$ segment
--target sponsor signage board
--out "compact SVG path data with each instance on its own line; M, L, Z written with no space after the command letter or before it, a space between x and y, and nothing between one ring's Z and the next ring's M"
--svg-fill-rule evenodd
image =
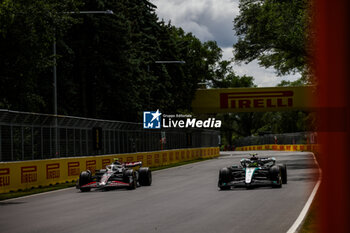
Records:
M281 111L301 109L301 110L313 108L311 97L312 97L313 86L304 86L302 87L282 87L260 88L233 88L211 89L201 89L196 91L195 98L192 103L192 108L195 113L214 113L237 112L252 112L275 111Z

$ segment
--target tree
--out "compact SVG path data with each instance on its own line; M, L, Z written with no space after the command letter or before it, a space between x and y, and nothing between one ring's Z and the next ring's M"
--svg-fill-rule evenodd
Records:
M217 114L215 117L222 120L222 126L220 130L223 137L223 143L227 145L233 145L234 138L239 137L243 137L250 136L256 129L260 127L260 121L261 113L226 113L222 114ZM218 62L211 81L214 88L231 88L250 87L254 87L253 77L244 75L245 76L239 76L235 74L231 65L231 62L223 60Z
M156 7L148 0L87 0L82 3L78 0L20 1L4 0L0 8L0 107L14 110L52 113L52 77L53 55L52 46L55 39L57 47L58 114L139 122L142 115L142 111L156 109L169 113L190 112L192 100L199 83L210 81L211 84L224 86L249 85L253 78L244 77L241 79L235 75L227 62L221 61L222 52L215 41L202 42L190 33L185 33L182 29L159 20L155 12ZM114 15L66 13L92 10L103 11L112 10ZM183 60L187 64L154 64L158 60Z
M308 10L309 0L240 0L239 8L241 13L234 19L234 29L239 38L237 43L234 46L234 59L239 62L245 61L247 63L257 59L260 65L267 68L272 67L275 69L278 75L283 75L298 72L304 76L308 76L308 64L311 52L309 34L310 15Z
M103 8L114 10L115 16L76 15L83 20L71 29L60 41L60 46L59 50L62 56L59 64L63 71L60 80L61 86L60 103L71 101L71 105L62 105L60 111L69 114L111 119L138 121L142 116L142 110L159 109L165 112L189 111L197 85L200 80L208 78L209 69L216 62L214 54L218 48L215 42L202 43L190 33L185 33L182 29L158 20L155 14L155 6L147 1L128 1L105 1ZM158 60L184 60L187 64L154 64ZM88 1L82 10L93 9L102 10L95 1Z
M104 10L108 9L113 11L114 15L97 15L91 14L75 16L83 21L75 26L61 39L61 45L60 49L62 56L60 60L60 66L64 67L61 82L61 102L65 103L68 98L75 101L70 105L62 105L61 111L71 115L133 121L137 120L138 112L144 110L143 107L148 104L150 91L149 87L153 84L154 77L148 73L147 66L159 53L158 41L159 27L155 13L154 6L147 1L98 1L92 0L86 2L82 10Z
M60 13L68 10L73 11L80 5L80 1L67 0L59 1L46 1L4 0L0 6L0 103L0 107L26 111L35 111L39 112L48 106L45 98L37 91L42 87L52 90L52 79L41 80L39 77L42 72L53 65L52 48L53 41L55 37L63 34L75 21L69 15Z
M263 134L267 132L272 133L286 133L310 131L314 130L315 122L315 118L314 114L303 111L286 111L284 112L265 112L233 113L218 114L214 117L222 120L221 135L223 136L222 140L224 145L233 145L236 139L249 136ZM250 87L255 87L253 81L253 77L247 76L237 76L234 72L229 61L219 61L214 71L214 75L211 81L214 88ZM298 86L306 84L300 79L293 82L287 81L283 81L277 86Z
M217 63L217 67L214 72L214 74L211 79L214 88L223 88L244 87L254 87L255 85L253 81L254 79L253 77L244 75L243 76L239 76L235 74L232 68L231 63L232 62L224 60Z

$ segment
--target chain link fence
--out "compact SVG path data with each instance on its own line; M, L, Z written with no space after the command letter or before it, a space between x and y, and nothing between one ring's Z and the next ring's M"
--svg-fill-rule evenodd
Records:
M219 131L199 129L173 129L159 130L143 129L142 123L135 123L105 120L84 118L67 116L58 116L43 114L20 112L0 109L0 161L13 161L43 159L66 157L102 155L152 151L173 149L207 147L218 146L219 142ZM96 133L99 134L96 139Z
M234 145L235 147L244 146L258 145L271 144L316 144L317 142L317 133L313 132L299 132L295 133L275 134L267 134L260 136L253 136L241 138L235 140Z

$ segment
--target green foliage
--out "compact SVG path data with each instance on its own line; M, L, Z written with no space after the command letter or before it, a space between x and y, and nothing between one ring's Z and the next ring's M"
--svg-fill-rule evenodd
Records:
M232 145L234 137L250 136L252 130L259 127L259 121L257 117L260 113L226 113L224 114L217 114L216 118L222 120L221 132L223 143L227 145ZM230 88L251 87L255 87L252 76L239 76L235 74L229 61L221 61L217 63L216 67L213 72L213 75L211 80L213 88Z
M160 109L164 112L188 112L198 83L208 80L214 72L215 66L221 56L221 51L215 42L210 41L203 43L191 34L164 22L159 21L155 12L156 6L147 0L89 0L81 2L76 0L23 1L3 0L0 7L0 107L16 110L52 113L53 97L52 76L53 56L52 47L55 39L57 43L58 114L132 121L138 121L144 110ZM155 64L160 60L184 60L187 64ZM103 11L112 10L115 14L79 14L80 11Z
M306 76L308 70L307 63L310 56L310 50L308 33L309 33L310 16L308 10L309 0L303 0L277 1L275 0L240 0L240 14L234 19L234 28L239 38L238 42L234 46L234 57L237 62L245 61L248 63L256 59L258 60L260 65L267 68L274 67L278 75L284 75L290 73L299 72Z
M277 87L281 87L290 86L295 87L300 86L304 86L310 84L311 84L311 83L303 78L301 78L294 81L284 80L282 80L277 86Z
M310 131L315 130L315 115L316 114L302 111L287 111L283 112L268 112L264 113L260 112L242 113L235 113L217 114L215 117L222 120L222 125L221 129L222 141L224 145L234 145L235 139L249 136L263 134L267 132L272 133L286 133ZM253 80L253 77L236 75L232 69L229 61L220 61L214 71L214 75L211 81L214 88L255 87ZM301 86L306 84L302 78L293 82L287 81L283 81L277 86Z
M260 65L267 68L272 67L276 70L278 75L283 75L298 72L302 74L302 78L294 82L288 81L283 81L277 86L300 86L308 84L312 81L310 77L307 63L310 57L309 34L309 30L310 16L308 10L309 0L303 0L279 1L274 0L240 0L240 14L234 19L234 28L238 37L238 41L234 46L234 57L235 61L240 62L244 61L248 63L256 59L258 60ZM307 131L314 130L315 123L315 119L314 115L306 112L298 111L290 111L292 112L240 113L220 114L218 115L223 121L222 133L223 137L223 142L227 145L233 145L235 138L261 134L266 132L277 133L285 133ZM214 86L222 88L233 87L254 87L252 77L237 77L230 68L229 63L225 61L218 64L221 67L216 71L215 75L218 79L213 81Z
M0 5L0 86L0 106L27 111L38 111L47 104L44 97L37 91L41 84L38 74L42 72L52 65L52 45L55 34L59 35L64 33L66 28L75 21L69 16L64 14L59 14L59 12L75 9L79 5L79 1L63 0L65 1L29 1L19 0L15 1L7 0ZM52 86L49 81L46 86Z
M225 60L223 61L218 62L218 66L215 70L213 75L211 79L214 88L225 88L244 87L254 87L253 77L244 75L243 76L239 76L235 74L231 65L231 62Z
M261 123L262 127L255 130L256 131L251 133L254 135L265 132L278 133L287 133L298 132L313 131L314 129L313 114L307 112L299 111L287 111L283 112L268 112L263 114L261 118Z

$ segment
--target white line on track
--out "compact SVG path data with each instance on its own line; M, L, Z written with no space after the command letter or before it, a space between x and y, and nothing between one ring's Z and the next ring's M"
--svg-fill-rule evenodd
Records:
M319 173L319 178L317 182L306 203L301 212L296 220L286 233L294 233L298 232L298 231L306 216L314 199L317 192L321 183L322 174L322 170L320 168L316 158L315 159L315 155L312 153L314 160L318 167Z
M63 191L70 189L76 188L74 187L68 187L70 188L66 188L52 191L43 192L41 193L28 195L20 197L7 199L5 200L0 201L0 203L2 202L6 202L18 200L27 198L32 197L39 196L47 194L50 194Z

